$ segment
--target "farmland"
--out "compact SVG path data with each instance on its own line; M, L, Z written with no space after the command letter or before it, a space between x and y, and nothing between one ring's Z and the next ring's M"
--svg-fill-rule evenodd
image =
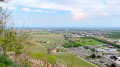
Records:
M30 56L34 58L37 57L36 54L45 54L47 56L54 55L56 58L58 63L59 62L64 63L65 62L66 63L68 67L70 67L70 66L72 62L70 62L72 57L74 60L75 58L75 64L72 65L75 67L89 67L87 66L92 67L96 67L92 65L79 58L72 54L68 52L63 48L61 48L61 44L62 45L67 41L65 41L63 36L61 34L57 34L53 35L54 34L47 34L49 35L45 34L44 35L42 34L43 35L38 34L34 35L36 34L32 35L31 34L32 38L30 41L31 42L26 44L25 53ZM60 47L60 52L54 53L53 54L49 53L49 49L54 49L58 47Z

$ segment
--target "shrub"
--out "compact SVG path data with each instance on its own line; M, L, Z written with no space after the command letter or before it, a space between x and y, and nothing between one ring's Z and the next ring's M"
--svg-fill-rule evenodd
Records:
M53 55L51 55L50 57L49 55L48 62L53 63L55 64L56 62L56 57Z
M20 67L20 65L15 62L14 63L11 59L7 58L6 52L4 52L0 59L0 66L3 67Z
M90 56L86 56L87 60Z
M97 55L93 54L89 57L94 58L96 58L96 56Z
M101 58L103 56L98 55L97 58Z
M112 63L110 67L116 67L115 63Z

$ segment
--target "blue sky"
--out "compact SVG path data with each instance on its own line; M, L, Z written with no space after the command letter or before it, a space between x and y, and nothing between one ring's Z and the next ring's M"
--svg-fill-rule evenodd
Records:
M4 8L8 8L11 12L12 10L13 20L14 22L16 27L20 27L24 25L26 27L74 27L72 28L77 27L120 27L120 0L13 0L9 3L0 3Z

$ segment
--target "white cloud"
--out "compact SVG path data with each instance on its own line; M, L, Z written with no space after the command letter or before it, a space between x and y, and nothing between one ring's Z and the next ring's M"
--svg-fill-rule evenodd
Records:
M33 12L43 12L43 10L33 10Z
M13 7L9 7L8 9L15 10L17 8Z
M34 9L36 10L33 9L33 10L29 8L22 8L21 10L28 12L38 12L51 13L57 13L54 11L48 11L42 10L38 10Z
M22 8L21 10L28 12L30 12L32 10L28 8Z
M43 11L46 13L57 13L54 11Z
M104 16L109 14L110 15L112 13L120 13L120 7L119 9L120 5L120 0L58 0L60 1L56 0L13 0L12 4L16 5L14 6L19 6L21 5L27 7L38 8L36 9L40 8L45 9L55 10L59 10L70 11L73 16L74 19L79 19L88 17L92 17L98 15L102 15ZM32 10L25 8L22 10L27 11L28 11L28 12ZM43 12L45 11L38 10L34 10L34 12Z

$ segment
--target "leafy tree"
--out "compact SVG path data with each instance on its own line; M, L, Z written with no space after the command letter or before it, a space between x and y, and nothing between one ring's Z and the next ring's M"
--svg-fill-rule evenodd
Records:
M112 63L110 67L116 67L115 63Z
M90 50L93 52L95 52L95 48L94 48Z
M101 58L103 56L98 55L97 58Z
M20 53L21 55L24 47L24 45L29 35L27 35L24 33L20 31L18 33L15 29L14 31L13 25L14 25L12 21L10 21L11 19L11 12L9 12L6 8L6 10L2 8L0 8L0 47L2 47L4 51L14 51L15 53L16 59L18 55L19 57ZM12 25L8 27L7 23L10 22L11 24Z
M87 46L83 47L86 49L89 49L89 47Z
M15 62L14 62L10 59L7 57L6 52L4 52L0 59L0 66L3 67L20 67L20 65Z
M90 58L90 56L86 56L86 59Z
M56 62L56 57L54 55L50 55L52 56L49 56L48 61L49 62L53 64L57 63Z
M92 53L91 58L96 58L96 56L97 55L93 54Z
M25 43L29 35L27 35L23 32L21 31L17 32L19 31L15 30L13 26L14 26L14 24L11 20L11 11L10 13L7 9L3 9L1 6L0 8L0 47L2 47L5 52L10 51L14 51L15 53L16 59L17 61L17 57L21 54L22 54L24 46ZM6 54L4 52L3 56L2 56L0 61L2 61L0 63L2 66L12 64L14 63L9 59L8 59ZM9 23L12 24L8 26L7 24Z

